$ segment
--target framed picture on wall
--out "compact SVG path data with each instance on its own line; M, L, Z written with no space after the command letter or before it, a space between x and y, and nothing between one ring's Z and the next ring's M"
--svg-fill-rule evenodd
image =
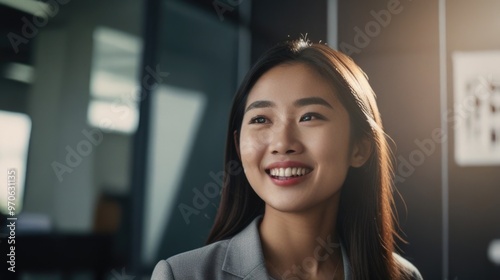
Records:
M453 111L449 113L448 120L453 124L455 139L455 161L462 166L495 165L500 165L500 50L497 51L458 52L452 53L453 71L453 92L454 99Z

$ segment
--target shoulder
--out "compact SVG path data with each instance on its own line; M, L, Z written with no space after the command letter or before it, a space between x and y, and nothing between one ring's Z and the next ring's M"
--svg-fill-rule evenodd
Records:
M227 280L231 279L266 279L267 275L258 231L258 226L261 216L258 216L248 225L238 233L229 239L218 241L200 248L176 255L165 260L160 261L155 268L152 279L159 280L184 279L223 279Z
M158 262L154 269L151 279L154 280L166 280L175 279L170 265L168 264L166 260L160 260L162 261Z
M217 270L220 270L224 262L226 251L229 241L230 240L222 240L209 245L173 256L165 260L158 262L155 268L151 279L155 280L186 279L202 279L204 275L217 275Z
M397 253L393 253L395 259L398 263L402 269L408 276L410 280L423 280L423 278L420 273L418 269L410 262L398 254Z

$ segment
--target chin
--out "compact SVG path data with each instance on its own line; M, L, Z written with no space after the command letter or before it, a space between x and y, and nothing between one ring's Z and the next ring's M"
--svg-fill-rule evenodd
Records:
M300 198L287 197L281 194L280 198L273 197L273 199L263 199L266 205L266 207L270 207L275 210L286 213L302 213L313 209L317 207L327 209L337 204L340 194L340 190L328 196L328 199L323 199L319 200L310 198L306 200L303 195L300 195Z
M266 200L265 202L267 207L269 207L277 211L285 213L297 213L305 211L314 207L315 204L308 203L303 201L296 201L292 202L288 201L284 201L280 200L282 201L269 201L269 204Z

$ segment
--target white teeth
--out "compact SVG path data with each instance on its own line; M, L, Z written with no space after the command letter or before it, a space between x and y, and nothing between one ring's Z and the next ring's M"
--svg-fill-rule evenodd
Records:
M286 168L276 168L270 169L269 173L270 173L271 176L282 177L302 176L310 172L310 169L306 168L294 167L290 167Z

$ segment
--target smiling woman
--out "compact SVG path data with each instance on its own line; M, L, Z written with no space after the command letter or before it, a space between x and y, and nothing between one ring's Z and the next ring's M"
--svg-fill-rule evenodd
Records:
M159 262L153 274L154 279L421 279L420 273L414 266L394 252L396 232L393 218L392 177L390 154L373 92L364 73L350 58L324 45L299 40L284 43L269 50L248 73L236 95L230 117L226 147L226 162L235 161L240 162L244 171L237 174L226 172L220 207L206 246Z

